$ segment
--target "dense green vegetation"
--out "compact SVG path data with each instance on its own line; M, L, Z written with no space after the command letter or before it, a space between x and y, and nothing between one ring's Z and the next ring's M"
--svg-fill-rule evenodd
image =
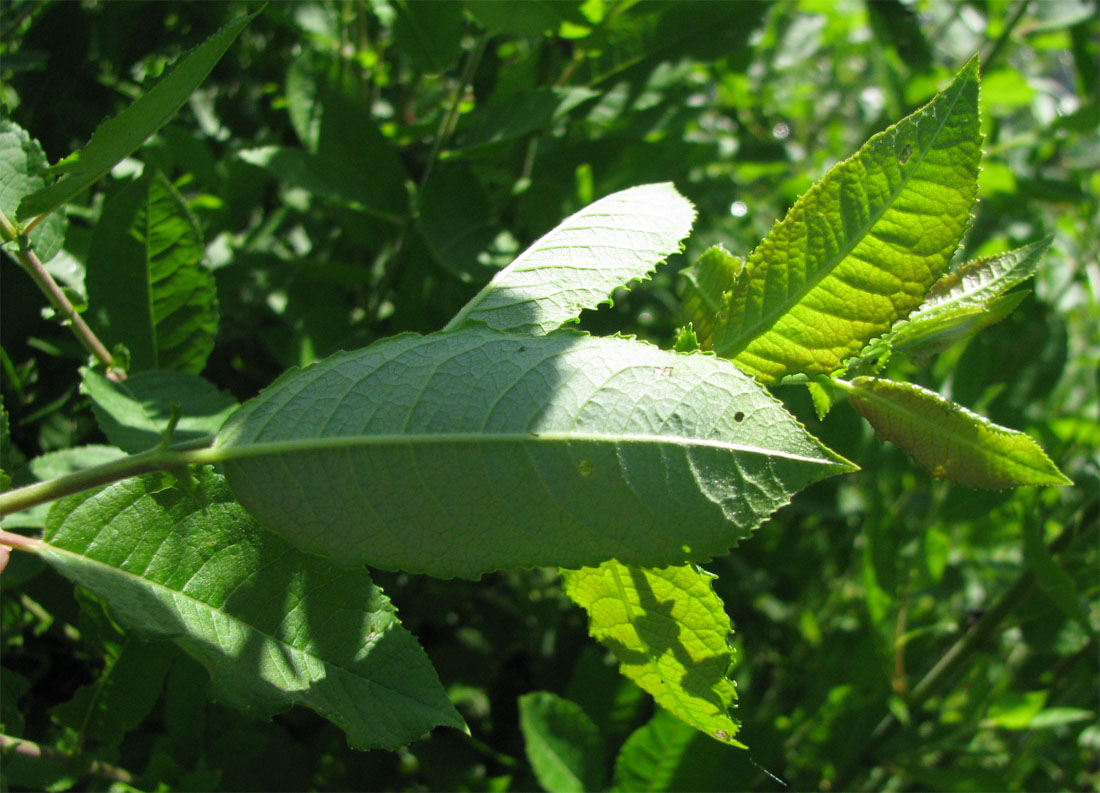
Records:
M166 453L135 472L57 491L3 522L12 556L0 580L2 783L8 789L770 790L774 789L1089 790L1100 784L1097 424L1100 63L1096 2L405 2L365 3L8 3L0 8L0 210L3 214L2 469L14 488ZM333 379L352 386L357 411L410 405L405 432L478 430L472 456L406 458L402 440L356 458L331 428L349 415L329 405ZM25 270L37 256L91 329L81 340ZM500 381L519 360L540 386L522 393L541 413L495 410L518 390ZM799 244L796 229L835 217L839 252ZM724 457L704 430L642 437L652 415L718 430ZM596 605L619 598L645 617L630 637ZM667 477L645 510L615 487L624 480ZM664 662L647 655L666 626L696 629L699 645L669 642ZM903 289L868 276L864 262L920 273ZM434 546L440 524L466 509L449 546ZM599 431L627 436L638 448L600 447ZM382 530L354 510L392 507ZM820 312L840 321L805 347ZM798 300L775 298L769 277L781 277ZM603 275L569 273L588 254ZM126 561L146 555L156 563L136 577ZM514 535L500 515L519 515L528 535ZM498 473L479 480L475 468L490 457ZM579 315L584 336L556 328ZM233 643L241 624L263 639Z

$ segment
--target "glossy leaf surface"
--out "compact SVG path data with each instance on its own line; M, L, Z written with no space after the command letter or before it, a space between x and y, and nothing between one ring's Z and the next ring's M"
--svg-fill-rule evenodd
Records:
M222 478L208 471L199 471L200 501L172 486L164 475L148 475L59 501L51 513L40 554L63 575L100 596L122 624L155 636L170 637L211 671L217 697L264 718L297 703L311 708L341 727L355 748L393 748L410 742L438 724L463 729L463 721L447 699L432 666L414 637L402 627L389 601L362 569L343 569L297 551L259 527L233 499Z
M1002 488L1031 485L1060 485L1073 484L1056 467L1032 438L1024 433L1003 427L920 386L876 378L856 378L845 388L854 406L872 425L879 436L902 448L937 479L947 479L977 488Z
M605 197L578 211L538 240L491 280L447 325L449 331L477 321L497 330L541 335L577 318L583 309L591 309L609 300L609 295L617 288L648 278L658 263L680 249L680 241L689 233L696 212L670 183L637 186Z
M973 58L945 91L922 109L870 139L855 155L837 166L805 193L751 254L737 283L723 297L724 302L710 347L769 385L791 374L832 374L869 340L918 307L955 250L968 222L976 188L981 141L978 113L978 64Z
M253 514L299 546L346 563L367 563L381 568L471 577L507 567L549 565L579 567L617 558L628 564L655 566L705 559L725 552L806 484L853 467L820 445L768 393L729 362L704 354L681 355L624 338L597 338L566 330L543 337L517 336L474 328L425 336L403 335L286 375L227 420L214 447L236 495Z
M597 567L562 571L565 593L589 613L591 635L611 649L619 661L622 673L652 695L660 705L691 726L726 744L743 746L733 738L740 726L729 716L736 699L736 686L727 676L736 659L727 641L732 631L724 606L711 587L714 576L692 565L653 569L633 568L612 560Z

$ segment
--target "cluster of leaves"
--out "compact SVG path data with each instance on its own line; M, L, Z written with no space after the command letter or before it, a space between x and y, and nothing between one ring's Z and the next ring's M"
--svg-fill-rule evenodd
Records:
M898 3L828 11L791 6L510 4L472 3L273 6L250 27L241 9L11 7L22 40L5 42L27 79L3 97L21 124L4 123L4 210L16 259L32 250L67 288L53 309L115 348L88 351L129 371L85 369L77 394L71 368L83 352L32 315L4 345L5 391L15 430L3 466L28 483L87 468L102 479L184 463L221 462L233 492L209 469L150 474L19 515L17 525L47 528L39 557L18 553L5 579L4 731L40 741L7 741L15 784L64 787L83 777L188 787L353 787L364 777L398 787L496 788L600 789L608 780L604 757L619 746L613 784L623 789L765 785L756 765L723 752L736 731L724 597L754 651L735 674L762 696L743 715L763 765L803 782L1027 787L1052 764L1075 786L1097 750L1087 702L1097 625L1086 538L1095 532L1095 425L1083 417L1096 396L1074 366L1096 350L1085 277L1098 187L1082 147L1097 110L1091 12L1048 20L1005 8L984 18L996 40L985 61L997 61L1021 24L1055 42L1013 53L1043 75L1045 51L1071 50L1081 86L1057 92L1054 151L1012 136L1038 132L1000 107L1009 70L987 72L984 103L995 165L1019 146L1030 159L980 180L976 62L925 110L878 136L803 197L744 262L708 243L753 249L753 227L807 186L818 157L856 148L845 99L857 85L872 129L926 98L941 79L916 16ZM108 85L142 97L52 170L25 127L62 153L88 126L50 125L38 39L76 13L95 15L94 31L151 25L196 36L232 19L146 91L121 76L156 75L168 44L135 60L130 39L89 38ZM572 216L477 291L521 244L599 194L688 172L682 187L700 210L675 354L628 340L554 331L675 252L692 219L691 206L665 185L621 191ZM1079 489L982 495L922 481L837 413L815 433L872 473L814 487L755 541L713 563L718 579L687 563L721 554L806 484L847 467L726 358L767 384L807 383L819 420L841 390L877 431L941 476L988 488L1066 481L1027 435L1007 432L936 393L1040 434ZM672 346L678 302L669 270L581 320L592 331L622 330ZM938 700L946 671L909 686L905 661L929 668L951 637L950 611L976 587L1004 592L949 653L968 660L969 690ZM339 733L299 708L264 729L192 693L209 685L194 658L212 670L211 696L257 715L302 703L340 727L354 747L401 747L434 724L470 727L473 737L443 730L395 755L347 752ZM468 577L534 563L598 568L498 572L478 585L338 568L300 552L256 524L238 501L298 546L381 569ZM975 190L1015 220L1017 248L983 207L963 246L970 261L936 283L966 227ZM1021 305L1034 356L971 336ZM1021 620L1027 650L997 662L972 655L1009 617ZM818 106L780 86L822 47L836 48L833 72L805 82ZM1040 276L1036 299L1010 289L1031 275L1048 248L1079 264L1067 277ZM407 335L288 374L241 411L235 405L283 370L405 330L432 332ZM635 683L618 678L565 598L586 606L592 630ZM1030 752L1007 761L1005 730L1039 731ZM1027 562L1016 583L993 590L1006 549ZM934 20L956 54L980 46L947 18ZM62 664L77 660L88 686L55 691ZM802 389L777 389L791 410L813 424ZM890 75L893 96L869 94L872 73ZM646 723L642 688L667 708ZM884 46L871 60L859 44L866 29ZM960 733L977 759L956 769ZM1048 192L1009 183L1035 172ZM190 91L227 51L206 89ZM216 431L215 448L186 451ZM71 598L56 572L82 585ZM52 662L30 675L35 652ZM841 719L866 732L854 743Z

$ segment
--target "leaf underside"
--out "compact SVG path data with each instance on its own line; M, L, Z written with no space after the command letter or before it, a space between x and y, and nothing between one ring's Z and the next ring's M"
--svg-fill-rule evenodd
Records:
M438 724L464 729L464 722L447 699L432 666L414 636L402 627L389 601L363 569L345 569L301 553L259 527L233 499L222 478L208 471L199 471L203 505L180 490L166 485L162 474L152 474L58 501L48 519L41 555L64 576L101 596L121 622L148 634L171 638L210 670L219 698L263 718L295 704L306 705L342 728L355 748L394 748L408 743Z
M853 379L847 391L854 406L872 425L878 435L903 449L938 479L947 479L977 488L1002 488L1032 485L1060 485L1073 484L1056 467L1032 438L1024 433L999 426L968 410L916 385L875 378Z
M713 576L692 565L653 569L630 568L613 560L596 567L562 571L565 593L589 613L591 635L610 648L620 663L621 672L654 697L657 703L693 727L724 743L744 748L734 737L740 726L729 716L736 699L736 687L727 675L736 659L727 641L732 629L722 603L712 589Z
M627 338L596 338L570 330L541 337L507 335L481 327L424 336L405 334L288 374L227 420L215 445L235 494L249 511L300 547L346 562L451 577L476 577L489 571L520 566L584 567L615 558L627 564L658 566L703 560L725 552L806 484L853 467L817 443L766 391L730 363L710 355L670 353Z
M793 374L829 374L841 368L845 360L918 306L956 248L967 224L975 193L981 149L978 110L978 67L976 57L961 71L953 83L925 107L872 138L852 157L836 166L796 202L784 220L777 224L750 256L734 287L725 295L710 347L769 385Z
M476 321L496 330L541 335L577 319L583 309L592 309L605 302L615 289L649 277L657 263L680 250L680 241L689 234L695 214L693 207L670 183L637 186L609 195L575 213L530 246L507 267L499 272L446 326L452 331Z

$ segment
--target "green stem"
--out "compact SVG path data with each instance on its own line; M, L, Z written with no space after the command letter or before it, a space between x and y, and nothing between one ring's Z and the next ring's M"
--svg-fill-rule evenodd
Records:
M983 60L981 64L981 73L986 73L1007 44L1012 33L1030 4L1030 0L1020 0L1012 17L1008 20L990 52Z
M189 465L218 462L224 457L215 450L207 448L193 448L198 444L208 445L211 439L206 439L165 449L156 448L50 480L29 485L0 494L0 517L96 487L154 471Z
M67 321L74 334L85 349L109 370L108 376L117 381L126 378L122 372L110 370L114 363L112 355L86 323L28 244L30 227L20 230L0 211L0 235L6 241L16 241L20 243L19 249L11 254L24 268L47 297L54 310Z

